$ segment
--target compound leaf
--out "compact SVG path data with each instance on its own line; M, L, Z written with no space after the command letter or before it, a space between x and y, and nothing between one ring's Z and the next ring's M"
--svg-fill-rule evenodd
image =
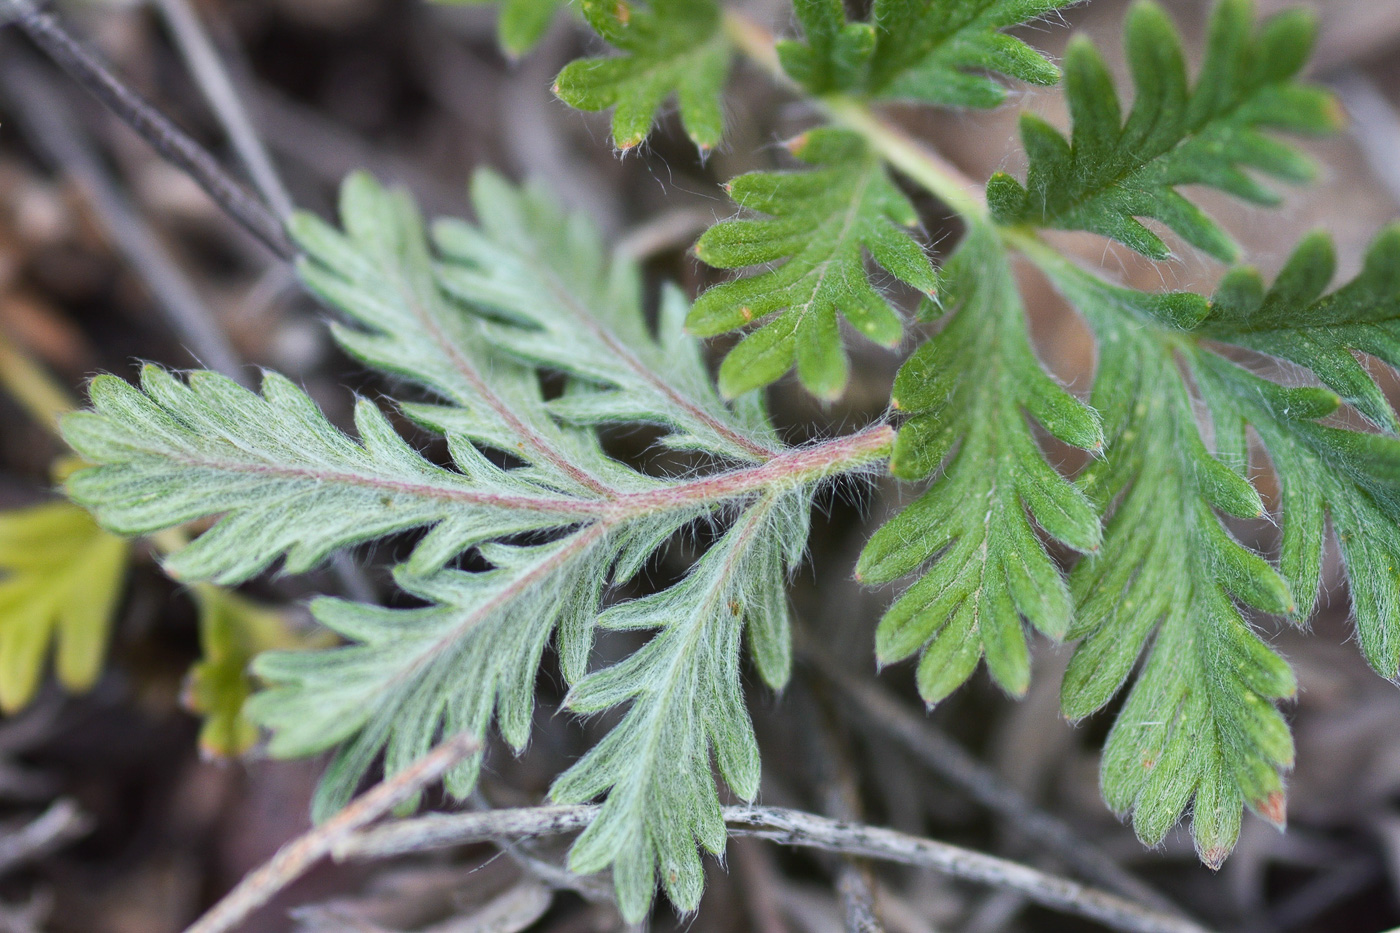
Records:
M903 333L901 316L870 283L865 266L866 252L896 279L932 295L937 279L928 258L907 231L919 222L913 207L890 179L879 157L854 133L831 129L809 131L789 146L793 153L813 167L807 171L745 174L730 182L729 195L742 207L769 215L770 219L729 221L712 226L700 239L695 253L709 265L728 269L752 267L783 260L780 266L710 288L698 298L687 319L688 330L703 337L724 333L771 316L733 350L720 368L720 390L731 398L773 382L795 364L803 385L823 399L837 398L847 385L848 367L838 327L840 313L865 337L893 348Z
M917 479L942 468L942 474L927 492L873 535L860 558L858 573L867 583L887 582L928 565L921 578L908 587L882 619L877 634L877 658L885 664L919 652L918 685L926 703L941 700L968 677L984 655L992 677L1011 694L1023 694L1029 683L1029 659L1021 619L1057 640L1070 628L1070 593L1038 538L1031 518L1052 536L1079 551L1094 551L1101 540L1098 517L1087 499L1048 464L1032 437L1028 415L1062 441L1096 451L1103 442L1098 416L1046 375L1030 348L1023 311L1007 256L992 230L975 225L945 268L946 292L953 314L941 332L912 355L895 380L894 405L911 416L899 432L891 466L896 475Z
M346 644L325 650L263 651L252 667L268 687L245 705L249 719L271 730L270 750L286 757L336 750L314 804L318 818L342 807L377 760L392 774L420 759L443 734L496 728L517 751L529 738L537 673L552 640L577 703L592 709L633 701L616 734L579 765L589 778L559 786L609 798L578 863L617 866L625 910L634 921L645 911L658 869L676 903L689 910L698 896L695 843L719 851L710 813L692 806L717 799L707 761L711 740L731 788L751 798L757 786L757 757L737 678L741 632L765 681L777 688L787 680L791 651L782 581L803 550L811 492L823 479L885 458L891 432L882 426L812 447L784 448L756 402L730 410L705 376L703 360L681 333L684 303L668 296L656 337L646 328L635 266L603 257L586 225L564 217L536 193L514 191L490 175L478 179L475 195L483 226L442 225L438 238L447 259L436 262L412 205L363 176L351 176L342 191L342 232L304 216L295 221L305 281L356 326L337 326L336 337L356 356L433 394L433 401L399 405L418 425L444 438L451 467L430 462L404 440L378 406L362 400L356 408L357 441L333 426L304 393L270 373L260 395L204 371L182 379L147 366L139 389L111 376L93 382L92 409L64 420L65 437L94 464L69 478L68 490L104 523L125 533L144 533L203 518L213 524L168 563L183 578L238 582L284 557L287 570L302 571L344 545L416 528L426 532L394 575L400 587L426 605L405 610L320 599L312 614ZM238 640L226 601L206 611L209 657L194 678L196 704L215 713L213 743L235 748L249 737L235 712L249 640ZM629 581L656 550L689 522L736 520L679 583L655 596L603 610L606 588ZM708 454L681 476L650 476L604 455L593 425L640 421L665 425L672 443ZM584 676L599 615L611 627L657 627L655 642L610 672ZM473 758L446 775L447 789L459 798L472 788L481 761ZM711 701L698 740L675 738L697 703ZM563 395L544 400L540 367L564 374ZM606 750L638 741L664 757L616 757ZM469 549L489 569L459 570L453 563Z
M1336 127L1339 112L1329 93L1296 81L1310 51L1315 31L1314 14L1300 10L1279 13L1254 29L1251 0L1221 0L1212 18L1203 62L1194 86L1188 86L1182 41L1164 11L1154 3L1140 0L1128 14L1124 40L1135 89L1132 110L1124 121L1109 71L1091 44L1083 39L1072 40L1064 64L1073 130L1069 141L1038 117L1027 114L1022 119L1022 136L1031 163L1025 187L1000 172L989 181L986 197L998 223L1088 231L1114 239L1147 256L1161 260L1170 254L1167 245L1136 218L1156 219L1196 247L1227 262L1238 252L1230 237L1201 210L1174 189L1184 184L1208 185L1253 203L1276 204L1279 198L1244 170L1248 169L1298 183L1315 174L1310 159L1262 132L1266 129L1318 134Z
M724 133L720 99L733 51L721 27L720 9L713 0L651 0L643 6L624 0L581 0L582 14L596 32L622 53L614 56L579 59L566 66L555 79L554 92L562 101L580 110L599 111L612 108L612 138L618 149L629 150L645 140L662 106L673 93L678 102L682 123L690 139L704 152L718 145Z

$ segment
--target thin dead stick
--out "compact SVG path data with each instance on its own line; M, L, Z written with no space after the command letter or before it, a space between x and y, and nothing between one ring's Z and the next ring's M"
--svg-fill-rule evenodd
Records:
M43 814L13 832L0 834L0 874L6 873L87 834L92 828L92 820L71 800L64 798L55 802Z
M1204 933L1204 928L1187 919L1145 908L1127 899L1016 863L951 845L882 828L844 822L797 811L763 807L729 807L724 810L725 822L735 834L749 835L796 847L810 848L934 869L959 878L1019 892L1038 904L1091 918L1115 929L1137 933Z
M220 56L192 5L186 0L158 0L158 6L180 53L253 182L276 216L286 218L294 211L294 205Z
M592 903L615 903L612 886L596 876L580 875L540 857L531 847L529 841L505 837L492 840L500 851L524 870L552 889L573 891ZM478 787L471 795L469 803L482 811L488 811L493 807Z
M332 856L336 861L378 859L499 839L524 840L562 835L582 830L590 824L600 808L593 805L566 805L503 809L448 814L442 813L395 821L374 829L345 836L332 849Z
M1147 884L1127 872L1097 846L1080 836L1071 826L1036 807L992 769L987 767L922 717L911 712L881 689L850 676L837 663L809 649L802 656L853 703L854 712L867 724L895 741L915 758L982 805L1006 818L1007 825L1059 855L1081 876L1161 912L1185 915L1181 908Z
M279 219L225 170L213 156L180 127L123 82L87 47L78 41L54 14L41 10L35 0L0 0L0 8L59 66L155 148L160 155L193 178L220 207L278 256L289 261L296 255Z
M223 933L233 928L356 832L437 780L456 764L479 750L480 744L475 736L460 734L441 743L411 767L385 780L358 797L326 822L284 846L266 863L245 877L240 883L193 925L185 933Z
M42 153L77 184L112 244L139 274L156 299L167 320L194 357L203 364L247 385L248 380L237 354L197 292L102 165L85 135L72 121L70 105L50 80L48 72L12 42L4 42L0 78L4 93L14 103L23 129Z
M794 810L752 806L724 807L723 816L733 835L758 837L788 845L933 869L959 878L1019 892L1038 904L1094 919L1114 929L1136 933L1205 933L1205 928L1185 918L1145 908L1119 896L1013 862L943 843L886 829L831 819ZM330 852L336 860L382 858L503 838L536 838L579 831L588 825L600 809L594 805L544 807L455 814L438 814L398 821L376 829L342 835Z

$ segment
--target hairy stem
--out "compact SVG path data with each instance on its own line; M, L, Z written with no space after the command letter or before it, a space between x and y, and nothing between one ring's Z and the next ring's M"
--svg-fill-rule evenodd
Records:
M882 423L853 434L787 451L758 466L724 472L633 493L611 492L601 499L553 498L477 492L454 484L410 483L387 476L277 465L161 452L161 457L190 468L232 473L252 473L273 478L352 486L452 503L557 515L563 524L572 520L597 520L609 525L649 515L719 504L775 488L786 489L864 468L887 457L894 439L894 429Z

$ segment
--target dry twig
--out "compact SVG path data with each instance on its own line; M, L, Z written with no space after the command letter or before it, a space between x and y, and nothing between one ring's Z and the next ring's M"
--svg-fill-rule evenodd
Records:
M0 876L88 833L92 826L92 820L71 800L63 798L53 803L43 814L17 830L0 836Z
M158 5L179 51L255 185L276 216L285 218L293 212L294 204L277 172L238 92L214 45L188 0L158 0Z
M896 742L917 759L974 800L1006 818L1007 826L1058 854L1078 875L1162 912L1182 915L1181 909L1156 890L1122 869L1113 859L1063 821L1039 809L996 773L973 757L924 718L910 712L878 686L857 680L842 671L836 663L809 651L804 657L851 701L859 718Z
M54 14L43 11L34 0L0 0L0 10L7 11L27 36L73 78L153 146L161 156L189 175L221 208L278 256L290 260L295 254L279 219L225 170L212 155L168 117L116 77L91 50L77 40Z
M890 830L826 818L800 811L754 806L724 807L723 816L733 835L758 837L788 845L933 869L960 878L1019 892L1038 904L1098 920L1111 928L1135 933L1204 933L1204 928L1189 920L1141 906L1119 896L999 858ZM331 853L336 860L380 858L501 838L535 838L578 831L590 823L600 808L591 805L543 807L456 814L439 814L399 821L368 832L342 834Z
M133 267L156 298L166 319L199 362L248 385L239 357L190 282L163 247L98 159L89 140L70 117L71 107L43 69L7 41L0 71L0 84L14 104L24 129L44 155L76 182L114 246Z
M383 781L354 800L330 819L284 846L265 864L248 875L211 909L187 929L185 933L223 933L233 928L357 831L436 781L453 766L480 749L479 741L473 736L460 734L443 742L409 768Z

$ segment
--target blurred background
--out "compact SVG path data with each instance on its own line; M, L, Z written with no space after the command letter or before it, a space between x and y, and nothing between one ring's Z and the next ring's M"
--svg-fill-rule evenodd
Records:
M1210 926L1231 931L1381 931L1400 925L1400 693L1362 663L1346 620L1346 590L1333 553L1311 634L1260 621L1298 671L1302 692L1288 710L1298 745L1286 836L1248 815L1237 851L1218 874L1199 866L1183 828L1149 852L1100 803L1096 760L1109 717L1071 726L1057 714L1058 678L1067 653L1037 641L1037 676L1025 701L1012 703L981 675L926 718L906 664L875 678L871 635L890 593L857 587L849 572L865 537L909 492L881 480L874 488L839 487L825 499L793 598L802 641L839 660L836 681L805 663L783 698L749 690L765 764L762 802L858 818L1066 872L1073 866L971 795L936 744L952 740L986 770L970 780L1017 793ZM644 263L653 284L672 278L694 293L713 277L688 251L703 227L734 212L718 184L741 171L789 165L780 141L812 124L811 112L742 64L728 90L726 145L702 162L670 117L642 150L619 158L608 143L606 117L569 111L548 90L562 64L598 46L566 12L536 51L516 62L498 52L491 7L438 7L416 0L204 0L144 3L86 1L60 5L69 22L128 80L233 167L237 161L181 55L176 8L192 9L228 70L294 204L327 215L340 177L360 167L413 192L427 215L467 214L466 183L480 165L548 185L564 203L592 215L609 244ZM157 569L158 544L136 546L77 584L109 602L115 617L102 670L65 676L77 695L45 676L32 695L0 700L0 887L0 933L162 933L181 930L245 873L307 827L308 798L323 762L275 762L259 756L227 708L242 678L237 648L311 638L304 601L315 593L346 592L346 573L262 580L242 594L270 612L179 588ZM64 452L50 421L97 371L132 377L139 360L179 367L228 364L254 379L258 365L290 374L342 425L357 392L377 397L395 388L360 370L330 342L321 311L300 294L289 268L226 218L196 186L48 63L13 28L0 31L0 461L0 510L25 510L50 502ZM1369 238L1400 213L1400 0L1312 0L1323 27L1313 74L1336 89L1352 120L1338 137L1305 143L1323 167L1321 181L1268 212L1201 195L1267 273L1277 268L1304 232L1323 226L1336 236L1344 275L1354 272ZM547 883L488 845L432 857L318 869L243 927L251 931L579 931L624 929L600 884ZM838 932L846 928L836 887L840 864L749 840L734 840L693 919L658 910L654 929ZM887 931L1088 931L1099 927L1029 906L1017 896L886 865L869 878ZM1022 166L1014 121L1022 107L1066 123L1057 91L1019 91L996 113L891 113L975 179ZM561 680L546 666L534 742L521 759L493 746L477 805L531 805L602 728L557 714ZM856 342L851 391L825 409L785 382L772 392L773 414L791 440L848 430L882 415L899 356ZM1028 270L1025 287L1038 347L1048 367L1077 391L1087 393L1094 355L1086 330ZM1087 236L1056 241L1137 286L1209 289L1221 269L1192 255L1154 266ZM1057 55L1071 29L1089 32L1114 62L1125 2L1094 0L1024 32L1031 43ZM21 575L46 526L0 518L0 568ZM16 647L17 595L0 589L0 662L42 667L43 647ZM1208 0L1164 0L1195 49L1209 8ZM929 240L942 252L959 233L938 203L918 198ZM392 541L358 555L369 589L394 598L374 569L406 546ZM787 4L757 0L744 9L779 32L790 28ZM1239 525L1241 538L1267 551L1276 545L1274 528ZM637 456L642 438L610 438L619 455ZM241 620L242 641L218 627L222 617ZM530 856L559 862L562 843ZM926 741L891 736L909 723ZM1261 0L1263 12L1293 4Z

